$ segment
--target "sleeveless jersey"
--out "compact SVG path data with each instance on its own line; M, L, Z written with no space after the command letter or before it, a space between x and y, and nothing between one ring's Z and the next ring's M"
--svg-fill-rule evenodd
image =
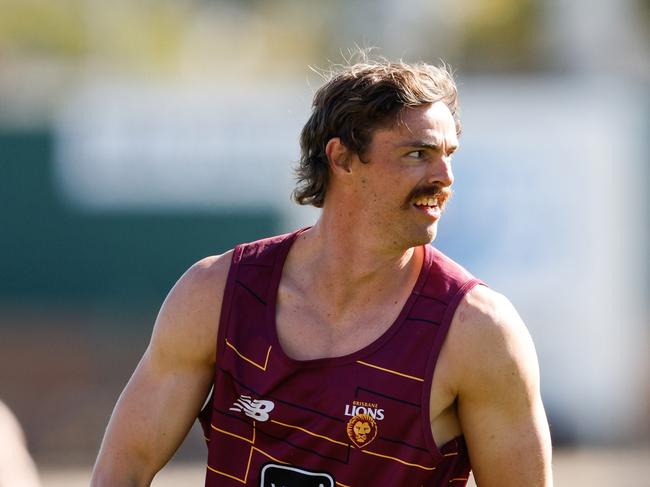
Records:
M252 486L275 487L462 486L466 483L471 468L463 436L457 437L438 449L431 433L429 399L435 365L455 310L464 295L479 282L460 266L429 245L425 246L425 258L415 286L396 320L382 336L361 350L345 356L301 361L285 355L278 340L275 324L277 292L284 262L292 243L300 232L296 232L235 247L223 299L218 337L214 386L212 396L199 415L208 448L208 460L205 486L210 487Z

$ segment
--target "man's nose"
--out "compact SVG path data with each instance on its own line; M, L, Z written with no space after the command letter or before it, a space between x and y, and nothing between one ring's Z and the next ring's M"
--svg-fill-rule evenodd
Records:
M433 184L439 184L443 186L448 187L452 185L454 181L454 178L451 166L451 156L439 156L431 163L431 172L428 179L428 183Z

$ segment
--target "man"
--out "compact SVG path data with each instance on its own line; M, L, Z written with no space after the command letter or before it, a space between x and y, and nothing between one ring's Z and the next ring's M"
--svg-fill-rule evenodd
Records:
M338 70L315 95L312 114L301 134L301 156L295 200L323 208L315 226L297 232L240 246L220 256L203 259L187 271L170 292L158 316L149 347L118 402L105 435L94 472L93 486L146 486L179 446L198 414L208 445L206 486L368 486L465 485L471 466L479 486L551 486L549 431L539 392L539 372L532 340L511 304L431 246L453 180L451 159L458 146L459 127L455 83L445 67L381 62L357 64ZM212 384L213 392L201 411Z

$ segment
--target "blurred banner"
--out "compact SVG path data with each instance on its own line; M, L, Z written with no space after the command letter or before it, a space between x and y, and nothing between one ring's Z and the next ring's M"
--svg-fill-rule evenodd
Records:
M288 195L292 189L292 163L298 160L297 135L309 114L310 98L304 87L282 84L278 86L259 85L224 87L198 87L142 85L105 85L101 80L80 91L66 106L55 124L57 149L55 164L61 191L71 203L86 211L166 211L177 212L182 209L210 211L217 207L256 209L269 205L282 209L288 206Z

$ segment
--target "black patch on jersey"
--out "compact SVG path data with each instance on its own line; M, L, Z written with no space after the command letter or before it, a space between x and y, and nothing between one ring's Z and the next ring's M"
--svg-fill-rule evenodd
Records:
M260 471L260 487L335 487L335 480L330 474L322 472L314 472L293 466L268 463L263 465Z

